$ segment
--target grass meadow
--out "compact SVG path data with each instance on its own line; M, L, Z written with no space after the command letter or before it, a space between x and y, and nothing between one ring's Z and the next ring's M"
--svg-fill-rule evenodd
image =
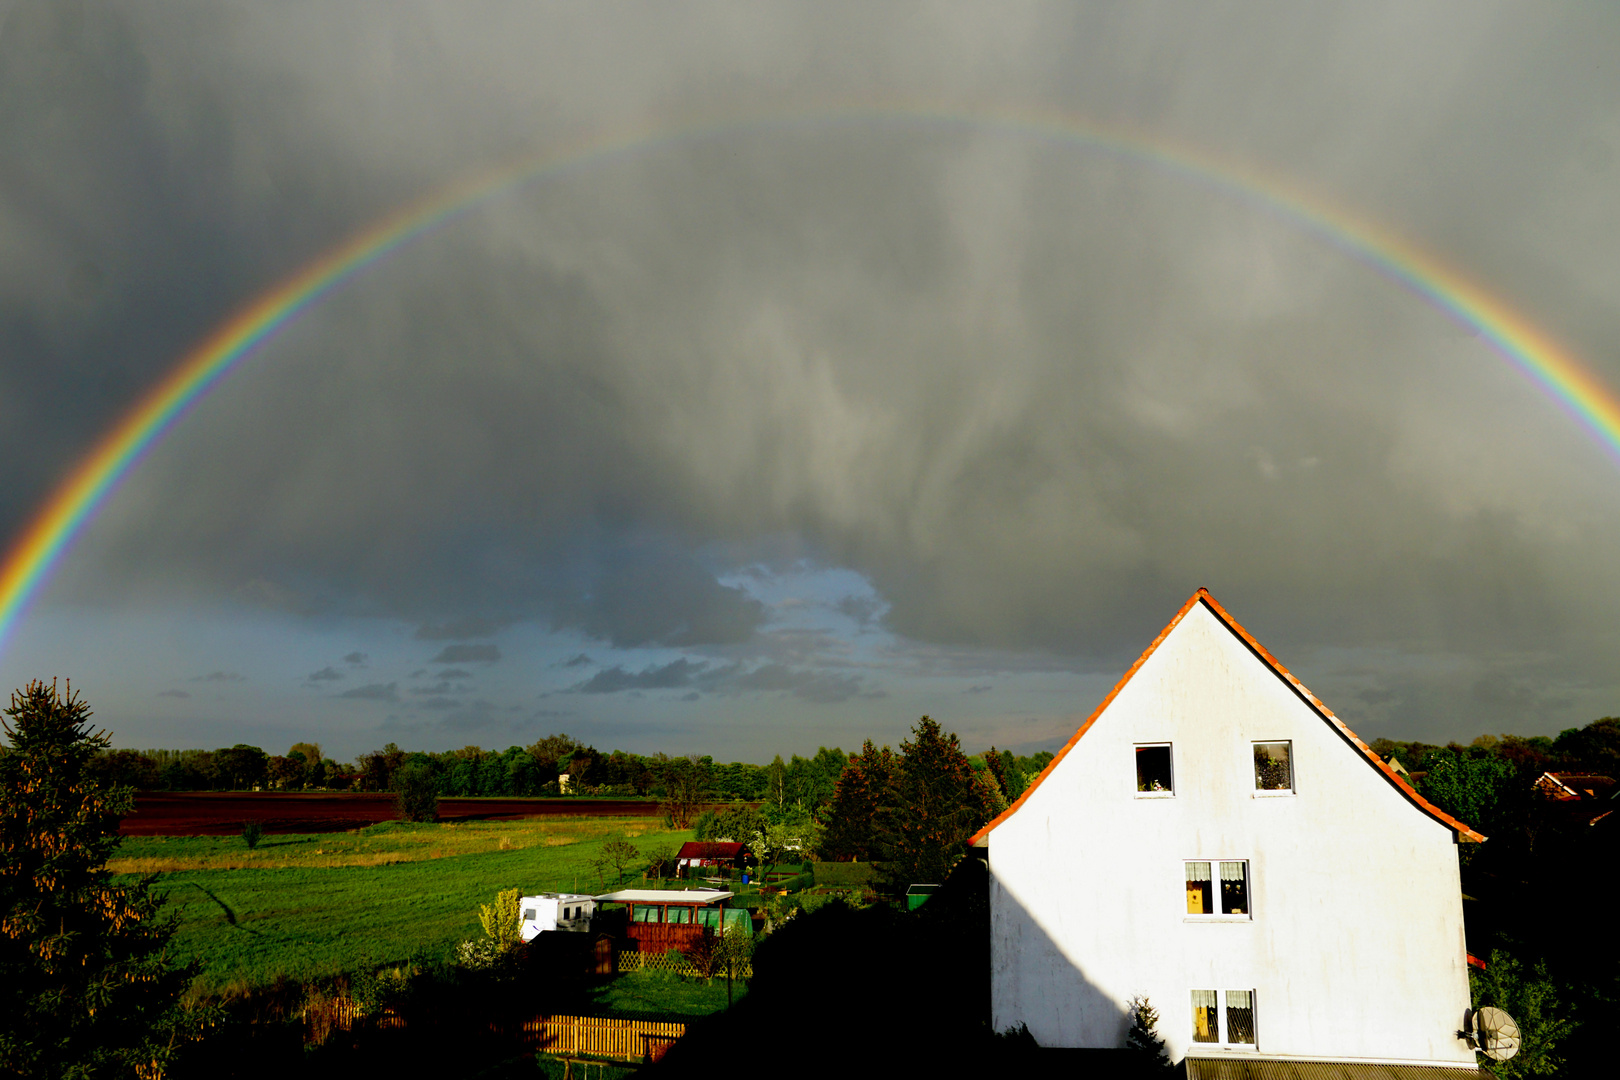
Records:
M308 982L352 971L448 957L457 942L481 935L476 909L502 889L519 888L526 894L554 891L598 892L614 885L611 876L603 883L591 865L605 842L623 836L644 851L677 845L693 836L648 818L553 817L514 821L427 824L385 823L345 833L271 835L250 851L241 837L129 837L108 865L116 874L157 875L155 886L180 924L171 948L178 957L196 956L203 964L197 988L206 992L241 990L285 980Z

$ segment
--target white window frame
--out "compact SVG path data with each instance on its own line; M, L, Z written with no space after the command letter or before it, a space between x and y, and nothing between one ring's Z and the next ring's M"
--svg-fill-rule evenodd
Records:
M1175 766L1173 744L1167 740L1159 742L1146 742L1133 744L1133 762L1132 777L1133 795L1140 799L1167 799L1175 797ZM1163 791L1146 791L1136 790L1137 778L1137 755L1140 750L1162 747L1168 751L1170 772L1170 789Z
M1220 863L1238 862L1243 865L1246 898L1248 903L1248 912L1240 914L1228 914L1218 910L1212 913L1196 914L1185 911L1185 890L1181 909L1186 922L1248 922L1254 919L1254 880L1251 860L1244 858L1189 857L1182 860L1183 872L1183 885L1187 881L1186 874L1187 865L1193 863L1206 863L1210 865L1212 898L1214 906L1218 909L1221 905L1220 894Z
M1297 773L1296 762L1291 739L1258 739L1251 742L1248 762L1246 766L1252 775L1255 771L1254 760L1254 748L1264 745L1284 744L1288 747L1289 785L1286 789L1263 789L1258 786L1258 775L1254 776L1255 787L1252 792L1253 798L1263 798L1294 797L1297 793Z
M1189 1054L1203 1051L1256 1052L1258 1048L1259 1020L1258 995L1252 988L1227 987L1215 989L1216 1000L1217 1034L1218 1042L1205 1042L1196 1040L1196 1026L1191 1023L1192 993L1199 991L1209 992L1209 987L1191 987L1187 998L1189 1013ZM1249 993L1250 1008L1252 1014L1253 1042L1231 1043L1227 1009L1227 994L1233 992Z

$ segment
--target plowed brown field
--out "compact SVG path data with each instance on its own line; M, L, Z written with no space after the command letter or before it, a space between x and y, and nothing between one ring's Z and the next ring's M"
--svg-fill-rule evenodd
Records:
M174 836L230 835L239 833L245 820L258 820L266 833L313 833L346 831L396 818L393 796L383 794L217 792L201 793L150 792L137 794L135 809L121 824L120 833L133 836L169 835ZM441 799L439 809L443 821L499 821L539 816L650 817L660 813L657 802L627 799L518 798L483 798L475 799Z

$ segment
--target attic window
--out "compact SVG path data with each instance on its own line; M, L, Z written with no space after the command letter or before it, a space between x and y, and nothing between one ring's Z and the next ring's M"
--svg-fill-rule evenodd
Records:
M1256 792L1291 793L1293 789L1293 779L1291 761L1291 743L1287 741L1255 742L1253 748Z
M1172 796L1174 791L1171 751L1171 744L1166 743L1135 746L1137 784L1136 789L1139 796Z

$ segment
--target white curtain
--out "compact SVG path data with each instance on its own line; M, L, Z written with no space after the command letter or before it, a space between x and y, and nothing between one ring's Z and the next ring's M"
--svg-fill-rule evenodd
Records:
M1244 881L1246 877L1244 863L1240 861L1230 862L1222 861L1220 865L1221 880L1225 882L1234 881ZM1207 876L1207 863L1206 870Z
M1186 862L1186 882L1207 882L1211 880L1210 862Z

